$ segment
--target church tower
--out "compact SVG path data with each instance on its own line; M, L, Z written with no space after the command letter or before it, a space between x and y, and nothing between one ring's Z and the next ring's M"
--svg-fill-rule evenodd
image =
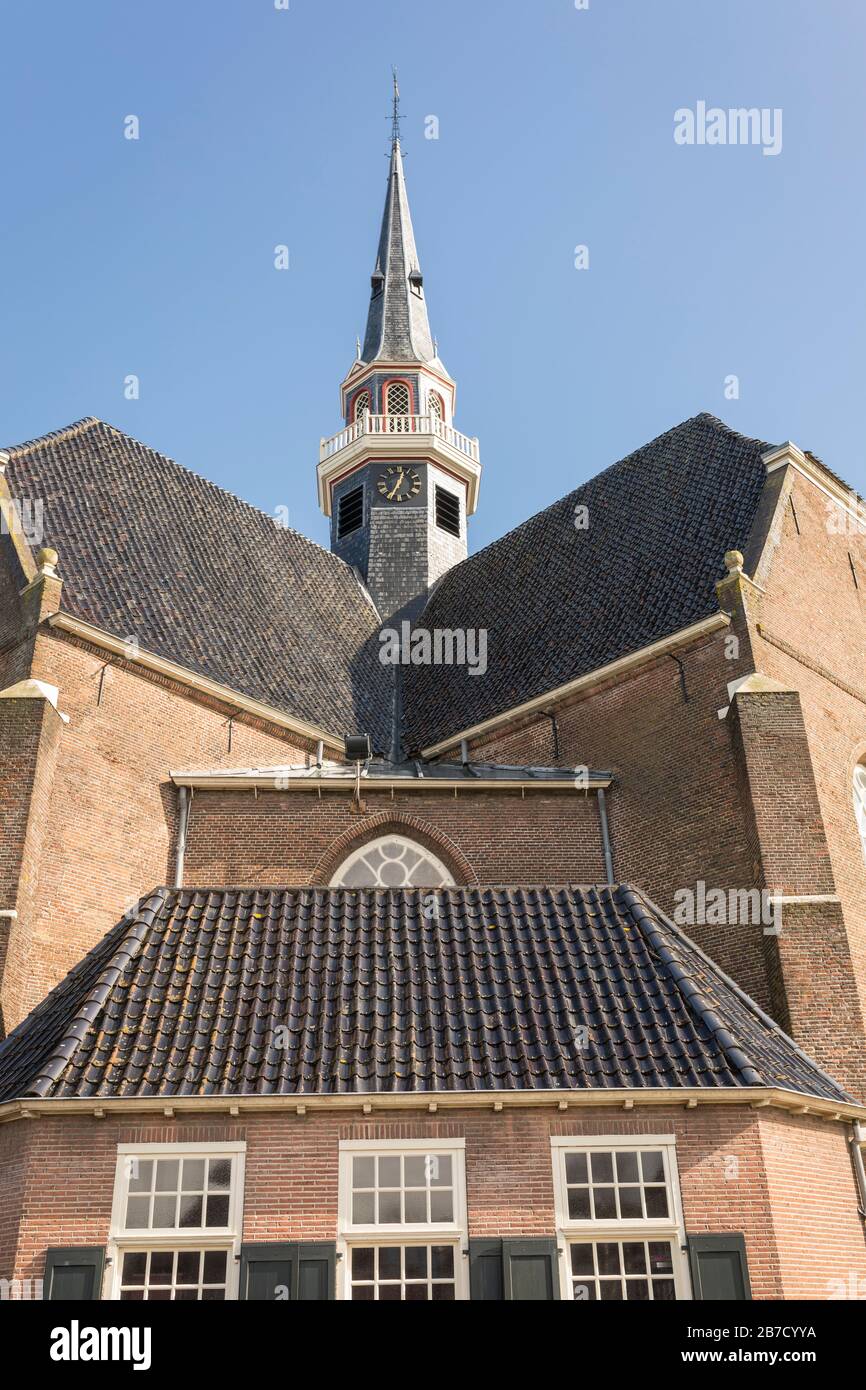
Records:
M386 196L363 347L340 389L344 427L330 439L322 439L317 475L320 506L331 521L331 549L359 571L384 621L416 618L436 580L467 555L467 520L476 508L480 476L478 441L454 429L456 386L440 359L431 331L406 190L399 130L399 95L395 77L392 143Z

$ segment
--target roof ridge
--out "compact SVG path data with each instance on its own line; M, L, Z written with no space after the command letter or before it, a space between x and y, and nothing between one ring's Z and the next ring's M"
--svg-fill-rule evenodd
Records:
M825 1080L838 1087L840 1083L827 1073L772 1017L765 1013L753 998L731 977L656 904L642 889L632 889L629 884L629 890L635 892L639 900L646 904L667 929L699 957L737 996L740 1001L762 1024L787 1043L807 1064Z
M531 515L462 560L445 573L432 591L419 620L423 617L427 607L445 587L453 575L482 556L508 541L520 531L578 494L584 489L610 473L631 463L639 455L690 425L697 423L719 430L730 436L765 449L773 446L767 442L743 434L708 412L698 412L661 433L595 473L539 511Z
M68 425L14 445L4 446L0 452L6 454L10 460L27 453L31 453L60 439L68 437L74 437L95 425L107 423L97 417L88 416L72 422Z
M126 965L138 955L160 909L166 904L167 889L155 889L140 902L138 910L121 941L114 949L67 1024L47 1059L39 1064L28 1095L43 1097L58 1082L72 1061L78 1049L104 1010L112 989ZM83 970L105 944L105 937L46 998L34 1013L41 1011L74 975ZM17 1028L6 1042L15 1037Z
M274 517L253 503L129 433L98 417L88 416L61 428L17 445L9 446L0 451L8 456L9 462L39 450L66 438L73 438L95 427L99 427L143 450L190 477L195 478L207 488L229 499L258 517L267 521L279 532L290 533L325 555L339 567L345 567L357 579L352 566L339 556L294 527L277 522Z
M745 1085L762 1086L766 1084L760 1072L719 1017L716 1011L668 943L665 929L666 921L653 905L656 916L650 916L647 903L629 885L619 885L616 894L669 974L688 1008L695 1012L702 1023L706 1026L732 1066L739 1072Z

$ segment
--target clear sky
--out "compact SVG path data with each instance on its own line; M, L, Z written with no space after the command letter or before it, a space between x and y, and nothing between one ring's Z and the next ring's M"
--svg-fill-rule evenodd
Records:
M337 388L362 334L387 170L390 64L399 67L407 177L433 330L459 390L457 425L480 439L485 475L470 544L476 549L624 454L701 409L752 436L810 447L853 485L866 492L863 395L866 289L864 274L866 4L842 0L593 0L581 11L572 0L293 0L286 11L265 0L1 0L3 217L0 221L0 444L11 444L96 414L264 508L288 507L291 525L325 542L313 481L320 437L339 428ZM766 156L760 146L676 144L674 112L706 106L782 109L782 151ZM274 269L274 246L289 246L290 270ZM140 139L123 138L126 116L139 117ZM125 399L124 379L139 377L140 399ZM575 269L575 246L589 247L589 269ZM426 117L437 117L439 139L425 139ZM739 399L726 399L725 380L739 378Z

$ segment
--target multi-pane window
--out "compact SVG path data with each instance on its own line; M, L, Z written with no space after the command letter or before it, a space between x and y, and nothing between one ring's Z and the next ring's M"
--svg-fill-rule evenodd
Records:
M589 1152L565 1152L565 1180L567 1192L569 1219L602 1221L622 1219L666 1218L669 1214L664 1158L662 1150L593 1150Z
M240 1251L244 1155L243 1143L119 1146L111 1229L112 1297L127 1301L213 1301L235 1296L237 1279L236 1257Z
M454 1178L452 1157L448 1154L427 1153L395 1154L384 1153L377 1156L357 1154L352 1159L352 1225L369 1225L449 1223L454 1219Z
M221 1301L226 1298L227 1275L229 1254L228 1250L181 1249L177 1250L128 1250L123 1252L120 1279L120 1300L125 1301Z
M552 1139L562 1295L575 1301L665 1301L688 1296L688 1283L682 1255L684 1236L673 1136L604 1138L559 1137Z
M440 421L444 419L444 411L442 399L436 392L430 392L428 396L428 411L431 416Z
M855 768L853 783L854 808L857 826L864 855L866 857L866 763L861 763Z
M228 1227L232 1168L232 1158L185 1157L181 1158L145 1158L130 1155L128 1161L128 1178L124 1230L214 1229Z
M339 1214L341 1244L345 1257L341 1264L344 1297L356 1301L453 1301L467 1296L465 1183L463 1140L348 1141L341 1144Z
M408 385L403 382L393 382L388 385L386 393L386 414L388 418L387 428L391 432L407 432L410 426L411 398Z
M369 414L371 409L371 398L369 390L362 390L356 396L354 402L354 420L357 422L363 419L364 416Z
M674 1301L676 1296L673 1264L674 1254L670 1241L618 1241L576 1242L569 1245L569 1268L572 1296L575 1301Z
M351 1252L351 1297L353 1301L454 1301L456 1296L455 1261L459 1254L453 1245L412 1245L353 1246Z

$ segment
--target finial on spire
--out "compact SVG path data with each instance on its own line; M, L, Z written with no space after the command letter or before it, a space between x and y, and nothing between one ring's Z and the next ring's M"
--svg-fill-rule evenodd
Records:
M360 337L356 335L356 360L361 360L361 346Z
M396 68L392 68L393 90L392 131L392 148L399 144L400 138L400 95Z

